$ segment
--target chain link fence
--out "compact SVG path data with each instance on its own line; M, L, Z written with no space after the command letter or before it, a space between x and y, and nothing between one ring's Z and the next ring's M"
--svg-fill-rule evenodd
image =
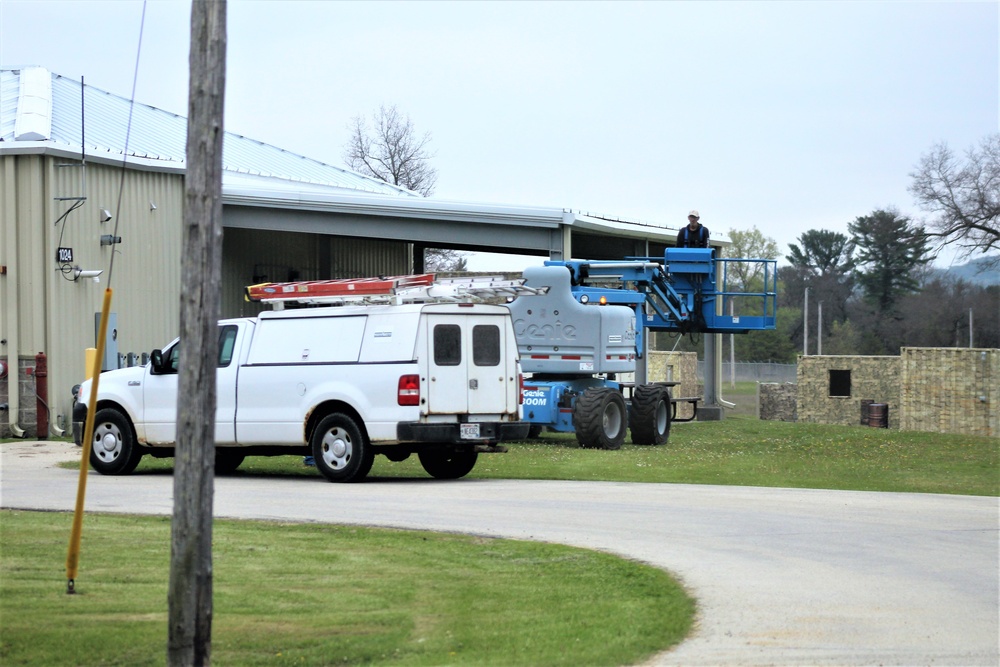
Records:
M741 362L733 364L729 362L722 362L722 381L727 382L732 380L738 382L746 381L780 383L796 382L796 364ZM697 370L699 381L704 382L705 361L698 361Z

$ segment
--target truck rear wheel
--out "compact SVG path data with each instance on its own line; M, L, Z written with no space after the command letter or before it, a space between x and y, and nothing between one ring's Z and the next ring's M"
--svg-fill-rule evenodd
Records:
M140 461L143 453L137 443L130 421L122 412L115 408L105 408L98 411L95 415L93 438L89 460L92 467L103 475L124 475L132 473Z
M478 453L470 451L456 451L441 449L431 449L418 452L419 461L427 473L438 479L457 479L465 476L473 469L477 461Z
M354 482L363 480L371 469L374 459L374 451L351 416L340 413L333 413L322 419L313 434L311 444L316 466L320 473L330 481L337 482Z
M610 450L619 450L624 441L627 428L627 414L624 399L618 391L605 387L597 387L585 390L576 400L573 415L573 424L579 444L583 447L592 447Z
M666 443L669 437L671 420L670 415L670 398L669 391L666 387L650 384L638 386L632 398L629 422L633 443L639 445L660 445Z

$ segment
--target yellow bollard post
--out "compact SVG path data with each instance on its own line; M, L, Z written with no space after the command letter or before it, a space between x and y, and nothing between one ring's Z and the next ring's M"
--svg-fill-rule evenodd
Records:
M78 570L82 529L83 513L90 453L92 448L97 395L101 369L99 361L103 358L112 294L111 288L106 288L96 349L91 360L88 349L88 358L92 381L87 414L83 435L81 459L75 510L66 563L67 594L75 594L75 581Z
M85 379L90 379L94 376L97 357L97 348L85 348ZM99 372L99 367L96 371Z

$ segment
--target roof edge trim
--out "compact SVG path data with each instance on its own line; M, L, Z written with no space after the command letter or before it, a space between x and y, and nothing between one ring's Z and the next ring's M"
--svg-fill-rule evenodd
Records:
M52 115L52 94L51 75L47 69L39 67L31 67L21 70L19 80L19 92L17 109L15 118L14 141L42 141L51 139Z

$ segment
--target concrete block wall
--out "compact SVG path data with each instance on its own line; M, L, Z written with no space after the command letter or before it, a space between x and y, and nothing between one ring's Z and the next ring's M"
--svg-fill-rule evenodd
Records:
M32 372L35 365L34 357L21 357L18 361L16 371L13 364L8 364L8 374L17 373L19 390L19 413L15 422L18 427L26 432L24 437L37 438L37 405L35 393L35 378L28 372ZM14 435L9 425L14 420L8 409L0 412L0 438L12 438ZM8 383L8 378L0 379L0 404L10 405ZM7 357L0 357L1 361L8 362Z
M925 348L903 348L901 352L901 428L908 430L1000 437L1000 349Z
M758 418L762 420L772 420L793 422L797 421L797 407L798 385L794 383L758 383L757 387L758 391L757 399L758 411Z
M902 364L899 356L805 356L799 355L797 373L798 390L797 409L797 421L830 424L860 425L861 411L861 400L866 399L889 405L889 428L900 428L901 386ZM846 371L850 373L849 396L831 396L830 371Z
M649 351L647 359L647 377L650 382L672 381L681 383L671 389L671 395L677 397L701 396L701 392L697 374L697 352L677 352ZM689 418L692 414L693 408L687 404L678 404L678 418Z

